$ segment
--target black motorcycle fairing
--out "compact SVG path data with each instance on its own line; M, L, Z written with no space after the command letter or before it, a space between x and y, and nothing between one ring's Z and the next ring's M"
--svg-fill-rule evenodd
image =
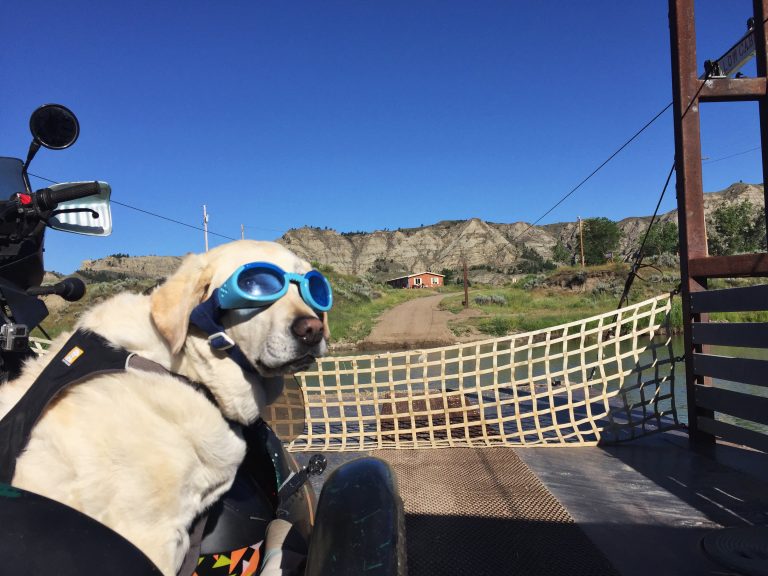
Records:
M9 197L13 194L25 192L26 188L23 176L23 170L24 164L22 160L18 158L0 156L0 198L4 199Z

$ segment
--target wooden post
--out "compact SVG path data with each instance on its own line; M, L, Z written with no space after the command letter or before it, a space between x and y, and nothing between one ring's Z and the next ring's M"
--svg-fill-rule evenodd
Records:
M577 218L578 222L579 234L580 247L581 263L582 268L586 267L585 266L584 246L583 243L583 232L582 221L579 216Z
M469 304L468 299L468 275L467 268L466 259L463 259L463 272L464 294L464 308L468 308Z

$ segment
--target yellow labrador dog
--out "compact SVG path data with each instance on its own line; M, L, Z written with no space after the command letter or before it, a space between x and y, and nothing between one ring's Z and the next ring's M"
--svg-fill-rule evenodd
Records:
M243 240L226 244L203 254L186 256L177 272L149 295L122 293L100 304L84 314L77 327L97 334L116 345L155 362L169 370L205 387L209 397L173 375L132 369L95 377L70 387L50 405L33 430L25 451L19 456L12 484L68 504L109 526L139 547L166 575L175 575L189 547L188 530L194 519L227 491L245 454L244 442L227 420L249 425L258 418L268 400L280 391L267 389L282 380L268 377L299 371L326 352L328 334L324 314L304 301L296 283L290 282L287 294L266 307L223 310L221 318L225 334L237 346L250 369L243 370L227 351L212 348L205 333L190 323L190 314L241 266L253 262L269 262L290 273L304 274L312 269L309 264L278 244ZM19 379L0 387L0 418L11 409L66 340L66 334L55 341L49 354L28 363Z

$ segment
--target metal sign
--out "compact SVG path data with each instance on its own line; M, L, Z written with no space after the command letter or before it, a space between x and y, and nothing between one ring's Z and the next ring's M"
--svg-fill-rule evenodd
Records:
M728 77L736 74L755 54L755 39L754 32L750 30L727 52L714 63L713 72L710 76L719 77Z
M755 36L753 31L750 31L722 57L718 61L722 74L726 76L730 76L734 74L752 58L755 54Z

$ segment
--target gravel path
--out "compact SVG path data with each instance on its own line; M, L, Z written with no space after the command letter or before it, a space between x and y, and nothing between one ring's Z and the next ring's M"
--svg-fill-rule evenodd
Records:
M409 300L393 308L383 314L370 334L362 343L361 348L370 350L415 348L424 347L436 347L454 344L458 340L448 327L448 319L457 317L448 312L437 309L440 302L447 295L441 294Z

